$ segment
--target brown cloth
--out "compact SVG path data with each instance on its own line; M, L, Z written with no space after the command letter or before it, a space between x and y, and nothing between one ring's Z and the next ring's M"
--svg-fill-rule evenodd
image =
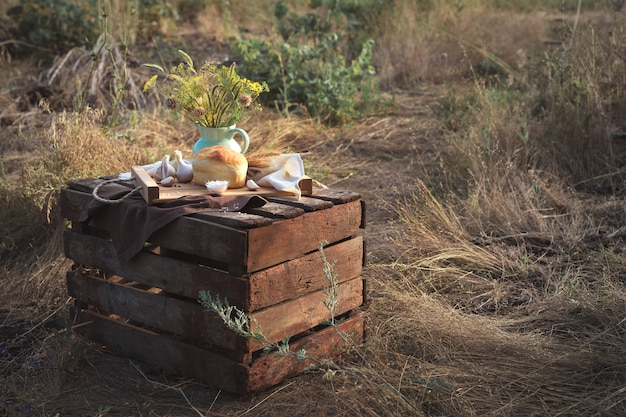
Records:
M79 221L88 225L97 221L97 227L105 230L109 233L121 262L125 263L142 250L145 243L152 234L172 221L181 216L194 213L212 211L240 211L246 207L251 208L260 207L266 204L267 200L257 195L243 196L215 196L209 195L187 196L164 202L148 205L141 194L137 193L119 203L112 204L96 200L93 196L82 211ZM99 196L109 200L115 200L127 194L132 189L127 186L115 183L103 185L99 190Z

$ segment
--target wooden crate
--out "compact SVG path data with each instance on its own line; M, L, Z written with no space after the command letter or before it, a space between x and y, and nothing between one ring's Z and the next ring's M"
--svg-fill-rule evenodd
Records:
M152 235L140 253L126 263L117 258L113 244L96 219L87 226L77 221L98 180L71 181L61 194L62 215L72 224L65 233L65 254L76 263L67 274L67 291L76 300L71 312L80 332L118 353L157 366L165 372L188 376L228 392L243 393L263 390L299 373L310 363L291 356L261 355L263 346L253 340L235 335L215 314L205 311L197 301L200 290L205 290L239 308L258 322L264 335L274 343L291 335L291 350L305 349L311 356L323 358L338 355L346 344L334 327L324 326L331 314L323 303L327 298L323 289L329 285L318 248L322 240L329 243L323 248L327 260L335 265L338 287L338 314L344 319L337 329L358 344L363 339L363 318L357 311L364 301L364 242L359 230L365 227L364 204L357 193L337 190L317 190L298 201L281 197L267 197L270 202L263 207L241 212L205 212L181 217Z

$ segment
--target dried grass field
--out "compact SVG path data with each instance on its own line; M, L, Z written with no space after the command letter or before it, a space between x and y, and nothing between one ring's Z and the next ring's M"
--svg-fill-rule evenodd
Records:
M180 149L189 153L198 133L194 127L174 117L139 91L150 74L141 63L172 59L176 48L210 58L229 56L228 40L235 34L270 37L273 2L207 2L192 22L161 16L146 34L136 22L129 55L118 45L95 62L89 50L74 48L47 62L37 48L14 40L0 29L0 163L0 416L622 416L626 415L626 202L626 14L621 1L559 2L553 8L541 3L475 0L463 2L397 2L376 20L374 61L385 105L342 124L327 125L303 112L287 114L269 106L239 123L251 136L252 152L268 150L300 152L308 175L329 187L359 192L367 204L367 264L363 273L367 282L366 342L338 359L332 374L314 369L262 393L236 397L185 378L163 375L132 360L115 355L74 333L64 275L72 263L64 258L62 233L67 225L60 215L58 195L67 180L127 172L130 166L156 161L165 150ZM113 35L129 20L124 2L106 1ZM93 104L76 112L77 97ZM114 94L123 68L123 94Z

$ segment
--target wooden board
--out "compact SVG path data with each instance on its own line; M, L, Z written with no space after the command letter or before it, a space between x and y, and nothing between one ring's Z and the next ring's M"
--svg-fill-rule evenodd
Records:
M117 320L95 312L74 307L70 312L75 323L85 325L78 327L77 331L92 340L98 341L117 354L136 359L160 368L159 370L165 373L190 377L230 392L245 392L248 370L247 366L237 361L202 348L150 330L135 326L122 320Z
M273 196L273 202L250 213L233 212L229 213L205 212L178 218L152 235L148 240L152 244L187 255L186 259L197 258L196 262L224 270L239 276L273 266L316 250L322 240L334 243L354 237L362 225L362 204L357 200L335 205L329 201L306 197L301 202ZM91 193L64 188L61 192L62 215L76 224L81 212L91 197ZM101 227L95 217L90 224L89 234L95 234Z
M78 332L93 340L99 341L115 353L139 360L157 367L165 373L190 377L224 391L236 394L243 394L265 390L280 383L286 378L296 376L311 364L308 360L298 360L295 355L281 356L272 354L260 357L249 366L215 353L159 333L138 327L121 320L116 320L94 312L72 306L71 314L76 324L86 324L76 328ZM335 357L345 349L346 343L341 334L349 335L350 343L357 345L362 344L364 321L362 315L357 314L338 324L337 328L329 327L314 332L290 343L290 349L295 352L304 349L310 357L321 358Z
M239 361L244 361L244 356L249 352L248 341L227 329L222 320L214 314L207 314L198 303L191 300L180 299L161 294L156 294L152 291L125 284L114 279L107 280L75 271L68 271L67 276L67 282L68 294L80 302L93 306L96 310L105 314L115 314L125 319L130 320L140 327L153 329L163 333L175 335L188 343L208 348L217 347L228 349L232 352L232 358Z
M337 328L330 327L323 329L301 339L289 343L291 352L297 352L302 349L312 358L320 359L336 357L351 346L360 346L364 340L364 317L360 314L356 314L337 325ZM300 360L294 355L283 356L270 354L255 360L250 368L247 378L247 392L255 392L264 390L281 382L285 379L297 375L313 363L309 360ZM343 336L347 336L348 342L344 340Z
M359 201L355 201L333 206L327 209L308 212L296 218L275 222L270 226L259 227L248 231L247 271L256 271L297 257L298 255L316 250L322 241L332 243L356 236L361 222L361 205Z
M136 281L151 287L156 287L178 296L195 299L202 289L227 298L230 304L235 306L246 312L252 312L323 288L328 283L323 271L323 264L318 250L269 268L254 272L242 277L232 275L222 271L172 257L165 256L145 250L126 263L122 263L117 259L113 245L110 240L73 231L65 231L65 255L79 264L85 265L102 270L105 274L122 276L128 280ZM361 275L364 258L364 243L361 235L351 239L323 248L328 262L335 264L336 281L340 283Z
M214 346L230 350L234 358L241 360L248 354L263 349L262 345L252 340L242 339L226 328L220 318L213 313L205 312L202 306L194 300L176 298L163 293L135 286L122 280L111 279L107 280L79 271L70 271L67 275L68 294L81 302L93 307L98 311L115 314L147 328L157 329L161 332L176 335L187 341L197 345ZM280 342L285 336L297 335L322 323L330 318L330 313L324 304L328 297L322 289L288 301L262 309L251 314L265 336L272 342ZM342 283L338 287L336 316L342 314L361 306L363 301L363 282L360 276Z
M192 182L186 183L177 183L170 187L165 187L158 184L153 179L145 170L142 166L132 166L131 171L137 185L142 187L141 193L145 200L148 204L175 199L190 195L198 195L211 194L206 187L198 185ZM295 197L292 193L280 191L270 187L262 187L256 190L250 190L244 188L228 189L220 195L259 195L264 197L271 196L278 196ZM310 195L312 192L312 179L307 177L300 180L299 184L302 195Z

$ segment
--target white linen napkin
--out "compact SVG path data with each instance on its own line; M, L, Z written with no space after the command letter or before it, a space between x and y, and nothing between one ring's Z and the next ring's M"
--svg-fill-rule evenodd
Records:
M305 176L303 162L299 154L279 154L268 159L269 166L264 168L254 167L249 167L248 172L248 176L256 183L260 186L267 187L271 187L277 190L293 194L299 200L301 197L301 190L299 186L299 181Z

